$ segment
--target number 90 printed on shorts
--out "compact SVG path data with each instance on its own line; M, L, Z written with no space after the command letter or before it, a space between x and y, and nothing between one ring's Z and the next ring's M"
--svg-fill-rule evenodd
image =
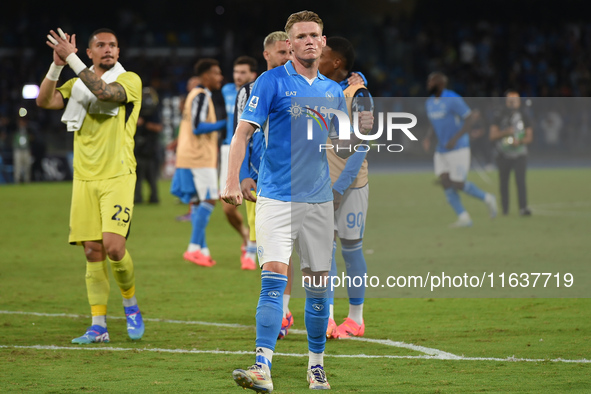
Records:
M369 187L366 184L363 188L349 189L344 193L340 206L335 212L334 217L335 230L339 238L343 239L352 240L362 239L365 226L368 204Z

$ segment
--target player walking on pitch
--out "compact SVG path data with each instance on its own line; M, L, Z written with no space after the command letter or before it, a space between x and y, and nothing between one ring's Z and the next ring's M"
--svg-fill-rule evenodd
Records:
M471 111L462 98L455 92L447 89L447 78L443 73L435 72L429 75L427 82L427 90L431 96L426 102L426 111L432 126L423 142L424 150L428 151L430 147L430 139L434 129L438 142L434 156L434 163L435 173L439 178L448 202L458 217L457 221L451 224L450 227L468 227L472 225L472 219L463 206L458 191L461 191L484 202L488 207L491 218L495 217L497 213L496 199L494 195L483 191L467 179L468 172L470 167L470 152L468 131L479 115L477 111Z
M212 213L219 196L218 190L217 173L218 130L226 126L226 119L217 121L213 102L211 98L212 90L220 89L223 78L218 60L206 58L198 61L194 67L195 73L202 82L189 92L183 108L178 140L177 150L176 169L171 186L171 193L186 203L191 203L191 218L192 230L189 245L183 255L184 259L200 266L211 267L217 263L212 259L206 240L206 230Z
M51 30L46 44L53 49L53 62L41 86L36 102L41 108L58 110L66 107L61 120L74 135L74 175L70 217L69 243L83 245L86 258L86 284L92 316L92 324L83 336L73 339L73 343L84 344L109 341L106 319L107 305L110 287L107 271L107 260L109 259L113 275L122 293L128 333L131 339L140 339L144 332L144 326L135 295L135 283L134 266L130 255L126 249L126 241L131 225L136 177L136 161L133 153L135 132L141 104L142 84L138 75L125 70L118 61L119 53L118 41L114 32L108 29L99 29L92 33L86 53L94 65L89 69L77 55L75 34L71 36L58 29L58 33ZM56 89L61 71L67 63L77 76Z
M248 104L242 116L231 144L227 185L221 197L228 203L239 205L243 198L239 181L239 171L243 160L248 139L256 128L268 123L268 131L265 136L266 147L263 153L259 175L256 211L256 228L259 263L262 267L262 285L256 315L256 363L247 369L238 369L233 372L234 379L240 386L260 392L270 392L274 389L271 377L272 358L282 321L282 297L286 284L289 259L294 245L298 252L303 273L307 280L305 286L306 295L305 320L308 337L309 356L307 378L310 389L329 389L323 360L328 319L328 305L326 279L330 267L333 230L333 207L326 153L318 148L328 137L328 129L313 125L312 140L305 140L305 130L292 130L292 119L295 127L306 124L306 117L302 116L302 107L292 103L292 99L317 97L333 99L324 101L327 106L332 103L334 109L347 113L342 90L336 83L327 79L318 72L318 62L326 40L322 33L323 21L313 12L303 11L290 15L285 30L289 37L288 43L293 51L293 61L262 74L256 81ZM363 112L360 116L360 130L367 133L373 125L373 115ZM337 131L332 130L331 139L339 145ZM346 143L355 144L360 140L353 138Z

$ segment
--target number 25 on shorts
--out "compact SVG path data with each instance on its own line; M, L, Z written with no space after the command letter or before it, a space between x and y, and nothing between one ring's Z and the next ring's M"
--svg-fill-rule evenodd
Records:
M130 208L126 207L124 208L120 205L115 205L114 207L116 210L115 214L113 215L111 219L115 221L122 222L126 224L130 221L131 217L130 212ZM126 225L122 224L120 224L124 226ZM119 216L121 215L122 217Z

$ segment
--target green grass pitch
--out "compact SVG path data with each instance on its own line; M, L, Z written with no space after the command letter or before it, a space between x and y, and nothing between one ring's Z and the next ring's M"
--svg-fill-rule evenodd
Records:
M588 392L591 388L591 317L589 268L591 203L591 171L587 169L533 169L528 172L529 199L534 215L523 219L516 214L515 187L511 183L511 215L490 220L483 204L462 194L462 200L475 222L473 228L452 230L446 227L455 219L431 173L374 174L370 179L370 205L364 243L369 270L378 276L441 274L522 273L526 272L573 273L573 287L525 287L440 289L432 292L421 289L385 289L368 294L364 310L366 329L364 340L328 341L325 361L328 378L335 392L410 393L505 392ZM112 278L109 311L110 343L76 347L69 342L84 332L90 321L84 280L85 264L82 248L68 245L67 240L71 183L49 183L0 187L0 392L241 392L231 378L232 369L248 367L253 361L255 311L260 285L259 271L240 271L240 241L216 206L206 236L217 266L204 269L181 259L190 237L190 224L174 221L188 209L168 194L169 182L162 181L160 205L136 205L128 247L135 264L138 302L147 321L145 337L136 343L128 339L118 290ZM308 393L306 379L307 349L303 313L304 299L293 296L291 306L295 319L294 331L278 344L272 365L276 393ZM485 190L497 192L496 174L490 174L493 183L486 183L474 172L468 177ZM334 310L338 324L347 314L347 299L337 298Z

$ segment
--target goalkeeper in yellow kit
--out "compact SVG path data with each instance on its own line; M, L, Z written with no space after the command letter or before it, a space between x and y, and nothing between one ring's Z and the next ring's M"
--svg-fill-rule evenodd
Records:
M86 52L93 65L88 69L77 55L75 35L70 36L59 29L57 33L51 30L46 44L53 49L53 62L41 85L36 105L48 109L65 109L61 120L74 135L74 175L70 219L69 243L83 245L86 259L86 284L92 316L92 324L83 336L73 339L73 343L84 344L109 341L106 321L107 303L110 289L107 260L123 297L123 305L127 320L127 330L131 339L140 339L144 332L144 326L135 295L135 280L133 262L126 248L126 240L131 225L136 177L136 161L133 153L135 132L141 104L142 90L141 80L137 74L126 71L118 61L119 53L118 41L114 32L108 29L99 29L91 34ZM61 69L67 64L78 75L56 89Z

